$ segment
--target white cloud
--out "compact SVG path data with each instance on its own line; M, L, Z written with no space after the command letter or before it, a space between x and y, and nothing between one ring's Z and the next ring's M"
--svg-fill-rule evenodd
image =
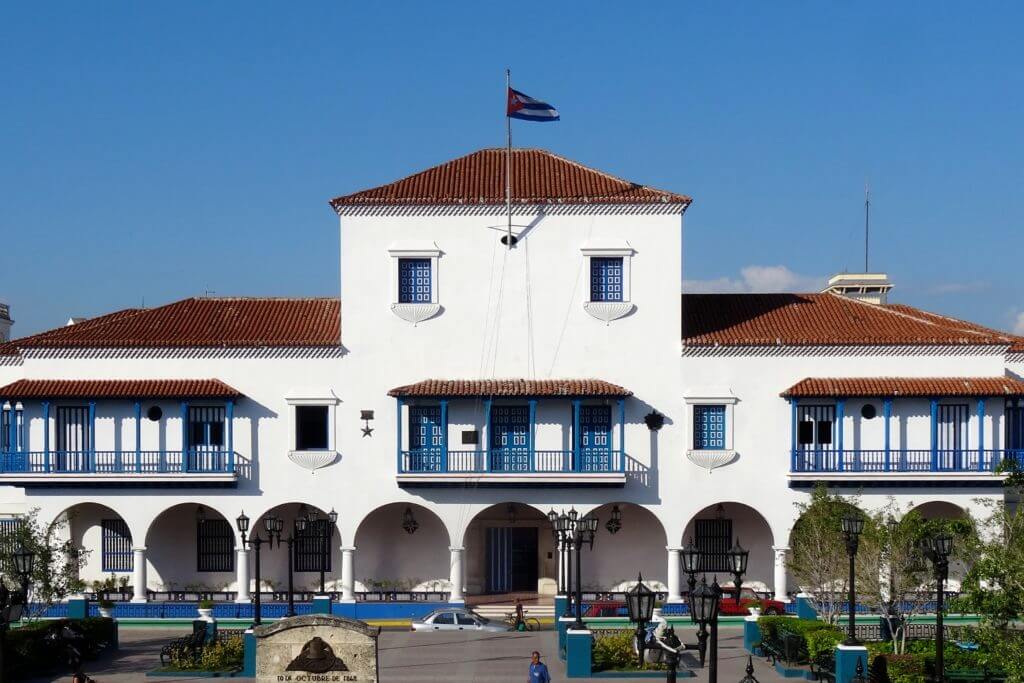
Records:
M1014 334L1024 335L1024 311L1016 313L1015 321L1012 330Z
M826 284L827 278L823 276L809 276L796 273L783 265L750 265L742 268L737 278L725 277L708 280L684 280L682 284L684 292L693 293L767 292L819 292Z

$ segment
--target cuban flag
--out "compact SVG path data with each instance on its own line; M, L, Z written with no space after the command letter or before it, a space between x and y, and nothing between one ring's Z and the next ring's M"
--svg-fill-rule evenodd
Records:
M525 120L545 122L550 121L558 121L560 117L558 111L549 104L535 99L508 87L507 117Z

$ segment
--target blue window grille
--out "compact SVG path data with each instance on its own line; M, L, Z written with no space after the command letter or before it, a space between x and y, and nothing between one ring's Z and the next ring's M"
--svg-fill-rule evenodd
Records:
M593 257L590 259L591 265L591 293L590 300L595 302L608 301L623 301L623 257Z
M431 258L400 258L399 263L399 303L432 303L432 289Z
M409 468L413 471L441 471L441 452L443 441L443 431L445 427L441 422L441 410L439 406L411 406L409 410L409 445L410 453Z
M234 571L234 532L229 522L223 519L197 520L197 572L229 572Z
M125 521L120 519L102 519L101 523L102 529L102 542L101 546L102 572L128 572L133 570L133 558L131 534Z
M8 409L0 410L0 452L7 452L13 450L10 446L10 421L13 411Z
M24 447L25 441L25 423L23 411L19 409L0 410L0 451L5 452L11 452L18 451L20 447ZM12 440L11 427L11 421L14 420L14 432Z
M490 441L492 449L490 467L491 471L520 472L529 471L529 408L525 406L503 406L494 406L491 415L491 432Z
M580 433L581 459L580 470L586 472L604 472L611 471L611 409L607 406L589 406L585 405L580 407Z
M696 405L694 409L694 438L693 445L694 449L725 449L725 405Z
M14 575L12 563L13 555L18 546L18 538L19 530L22 525L22 519L15 517L6 518L0 519L0 568L9 575Z

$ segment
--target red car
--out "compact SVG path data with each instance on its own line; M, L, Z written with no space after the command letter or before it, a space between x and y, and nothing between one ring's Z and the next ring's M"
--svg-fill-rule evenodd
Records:
M779 601L759 597L752 589L741 586L739 600L736 600L736 589L732 587L723 587L719 611L722 616L748 616L750 607L760 607L763 615L780 615L785 614L785 604Z

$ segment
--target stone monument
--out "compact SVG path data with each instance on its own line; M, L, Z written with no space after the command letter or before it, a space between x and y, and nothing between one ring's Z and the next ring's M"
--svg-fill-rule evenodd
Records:
M323 614L312 614L283 619L272 624L257 627L252 631L255 638L255 672L258 683L378 683L377 639L381 628L371 627L361 621Z

